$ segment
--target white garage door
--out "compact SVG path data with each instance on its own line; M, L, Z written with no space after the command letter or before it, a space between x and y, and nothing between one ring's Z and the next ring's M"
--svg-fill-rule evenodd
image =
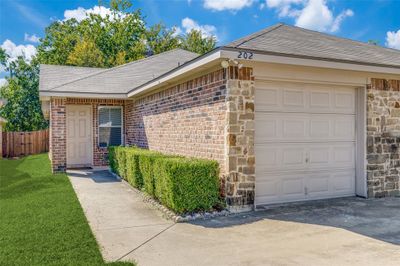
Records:
M355 102L356 90L351 88L305 84L265 82L257 81L255 98L256 114L255 148L256 158L256 205L267 204L355 195L355 120L356 114Z

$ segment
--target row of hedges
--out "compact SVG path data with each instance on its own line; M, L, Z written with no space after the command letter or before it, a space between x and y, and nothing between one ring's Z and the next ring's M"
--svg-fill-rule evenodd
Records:
M189 212L203 210L208 210L215 206L220 202L219 197L219 171L218 163L214 161L165 155L160 153L134 147L109 147L109 162L111 170L135 187L143 190L158 200L164 205L178 213Z

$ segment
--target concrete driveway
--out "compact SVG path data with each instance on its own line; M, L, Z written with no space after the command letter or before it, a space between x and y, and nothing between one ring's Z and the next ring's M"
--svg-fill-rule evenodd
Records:
M231 217L222 217L209 220L175 224L163 218L162 214L148 204L144 203L139 195L126 184L115 179L106 171L70 171L69 176L94 233L101 247L104 258L109 261L120 260L135 260L141 265L282 265L400 265L400 198L376 199L367 200L355 198L348 198L289 205Z

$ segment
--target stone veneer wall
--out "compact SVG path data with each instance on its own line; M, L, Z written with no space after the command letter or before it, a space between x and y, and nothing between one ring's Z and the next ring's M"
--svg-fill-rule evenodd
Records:
M227 86L227 101L226 154L227 160L226 165L228 172L226 182L226 195L227 203L232 209L239 208L239 210L248 209L252 209L254 204L255 188L255 163L254 140L255 133L254 116L254 98L255 90L253 73L251 68L241 68L240 70L236 68L231 69Z
M369 198L370 197L400 196L400 80L394 80L372 79L371 83L368 87L367 102L367 171L368 193Z
M53 172L64 172L66 169L66 136L67 132L66 125L66 105L92 105L93 132L92 135L94 137L93 148L93 162L94 166L104 166L108 165L108 155L107 148L98 147L98 106L125 106L125 102L130 102L130 101L111 99L63 98L51 98L50 125L50 158L52 162L52 166ZM124 121L126 121L126 113L124 109Z

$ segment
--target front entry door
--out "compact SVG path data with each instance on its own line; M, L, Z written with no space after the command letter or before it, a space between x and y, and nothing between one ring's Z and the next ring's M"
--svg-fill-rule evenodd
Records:
M92 109L90 105L66 105L67 135L66 146L67 156L67 167L73 167L92 166L92 114Z

